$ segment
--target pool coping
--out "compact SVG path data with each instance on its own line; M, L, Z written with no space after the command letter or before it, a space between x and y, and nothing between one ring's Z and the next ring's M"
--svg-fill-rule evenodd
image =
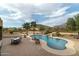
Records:
M63 50L58 50L48 47L45 41L44 40L40 40L41 43L42 41L41 47L42 45L42 48L51 53L58 55L67 56L68 55L72 55L76 54L76 51L74 47L74 42L70 40L64 38L58 37L53 37L56 38L60 38L65 40L69 42L66 44L66 46L67 48Z
M48 52L51 53L58 55L65 56L73 55L76 54L76 49L75 51L74 44L75 46L74 42L65 38L59 37L52 37L55 38L59 38L67 41L68 43L66 45L66 49L62 50L58 50L51 48L47 46L47 42L45 42L45 41L40 39L40 43L42 48ZM29 41L33 42L35 41L31 40ZM30 37L31 39L33 38L31 37Z

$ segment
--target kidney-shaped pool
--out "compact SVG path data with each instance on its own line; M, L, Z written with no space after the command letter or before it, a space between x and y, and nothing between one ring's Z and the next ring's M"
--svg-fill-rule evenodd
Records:
M63 50L67 48L66 47L67 41L59 38L56 38L50 37L46 35L40 35L36 34L38 35L32 35L32 39L35 40L43 40L48 43L46 44L51 48L59 50Z

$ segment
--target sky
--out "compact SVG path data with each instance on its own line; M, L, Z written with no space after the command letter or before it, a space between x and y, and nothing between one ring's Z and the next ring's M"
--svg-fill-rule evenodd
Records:
M32 4L28 3L9 3L5 4L0 4L0 17L2 18L3 22L3 26L6 27L21 27L23 23L28 22L36 21L38 23L36 24L41 24L52 27L58 25L64 24L67 20L67 19L76 15L79 14L79 4L75 3L42 3L38 4L32 3L34 4L30 3Z

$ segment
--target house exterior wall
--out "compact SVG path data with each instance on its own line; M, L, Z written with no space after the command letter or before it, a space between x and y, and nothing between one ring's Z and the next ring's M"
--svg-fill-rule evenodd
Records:
M2 29L3 23L0 17L0 40L2 40Z

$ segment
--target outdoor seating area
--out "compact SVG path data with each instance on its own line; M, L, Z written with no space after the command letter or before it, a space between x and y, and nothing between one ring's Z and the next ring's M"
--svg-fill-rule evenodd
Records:
M11 39L11 46L13 44L17 44L21 43L21 39L23 38L20 37L15 38Z

